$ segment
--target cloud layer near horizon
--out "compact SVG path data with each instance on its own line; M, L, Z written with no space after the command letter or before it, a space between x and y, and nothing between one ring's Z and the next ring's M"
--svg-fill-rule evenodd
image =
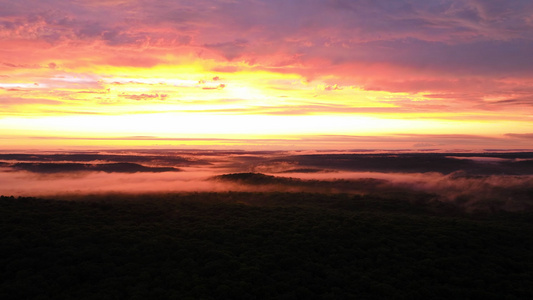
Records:
M171 1L58 1L0 0L0 107L3 118L110 115L174 112L192 115L204 113L229 116L246 114L284 117L292 125L291 116L340 115L371 116L380 120L402 120L425 119L440 134L457 134L458 126L444 127L431 120L464 123L465 134L482 135L496 134L518 141L531 134L533 103L533 59L533 3L527 0L505 1L454 0L434 1L378 1L356 0L292 1L233 1L229 0ZM326 132L303 132L307 134L356 134L360 124L350 124L346 133L333 126ZM0 126L17 134L31 136L31 130L7 121ZM423 134L419 124L401 124L402 133ZM164 132L169 139L184 132ZM302 130L289 128L290 134L300 134ZM493 128L482 129L490 124L499 124ZM141 134L155 134L154 129ZM384 134L384 130L367 134ZM265 121L261 128L274 122ZM224 127L228 135L233 129ZM200 131L186 134L207 134ZM271 132L278 136L282 130Z

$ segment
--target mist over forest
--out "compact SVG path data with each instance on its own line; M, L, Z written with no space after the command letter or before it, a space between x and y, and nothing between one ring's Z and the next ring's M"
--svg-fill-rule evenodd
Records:
M321 0L315 1L289 0L91 0L0 0L0 300L117 299L249 300L378 299L533 299L533 0Z
M5 266L0 278L0 298L37 299L291 299L531 299L533 292L533 153L514 152L482 153L431 153L235 151L123 151L22 153L0 153L0 247L0 265Z
M207 192L245 191L343 193L363 195L386 195L392 197L400 194L405 199L421 197L429 201L449 202L468 210L494 210L519 211L532 209L533 187L533 152L434 153L411 153L407 152L385 153L376 151L358 152L328 152L209 150L122 150L117 151L58 152L36 153L0 153L0 194L7 196L37 196L85 193Z

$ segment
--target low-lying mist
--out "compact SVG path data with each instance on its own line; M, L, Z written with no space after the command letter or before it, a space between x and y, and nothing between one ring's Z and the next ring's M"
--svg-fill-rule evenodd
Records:
M126 155L105 153L77 154L3 154L0 158L0 195L29 196L49 196L65 194L107 193L212 192L240 191L273 192L349 193L393 198L410 201L414 199L448 202L468 210L501 210L512 211L533 209L533 169L529 167L533 162L531 153L462 154L333 154L299 155L277 152L218 152L214 151L168 152L130 153Z

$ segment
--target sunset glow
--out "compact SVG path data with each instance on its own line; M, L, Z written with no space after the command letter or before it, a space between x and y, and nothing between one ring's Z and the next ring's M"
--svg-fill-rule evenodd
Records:
M137 147L203 147L257 149L442 149L533 149L533 20L533 4L529 1L316 1L311 3L302 1L24 1L0 1L0 149L62 149L76 147L104 148Z
M533 0L17 0L0 0L0 250L1 256L0 299L533 299L533 48Z

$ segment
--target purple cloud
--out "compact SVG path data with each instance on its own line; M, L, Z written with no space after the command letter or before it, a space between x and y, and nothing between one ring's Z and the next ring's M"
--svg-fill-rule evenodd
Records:
M469 90L473 105L484 95L520 94L520 99L531 99L532 91L523 92L533 77L533 23L531 19L533 3L527 0L503 1L453 0L432 1L418 0L336 0L310 1L260 0L226 1L218 0L180 1L168 0L154 1L89 1L81 2L52 0L35 2L23 1L0 1L0 40L42 40L52 45L64 45L68 52L70 45L83 45L90 54L95 44L107 46L93 63L121 66L152 67L164 63L164 54L177 53L199 58L225 59L229 64L213 66L213 71L231 72L243 67L241 61L258 70L264 69L277 72L296 73L309 79L330 78L340 86L357 85L369 90L383 90L397 92L464 95ZM9 61L5 68L22 65ZM36 64L47 66L51 61Z

